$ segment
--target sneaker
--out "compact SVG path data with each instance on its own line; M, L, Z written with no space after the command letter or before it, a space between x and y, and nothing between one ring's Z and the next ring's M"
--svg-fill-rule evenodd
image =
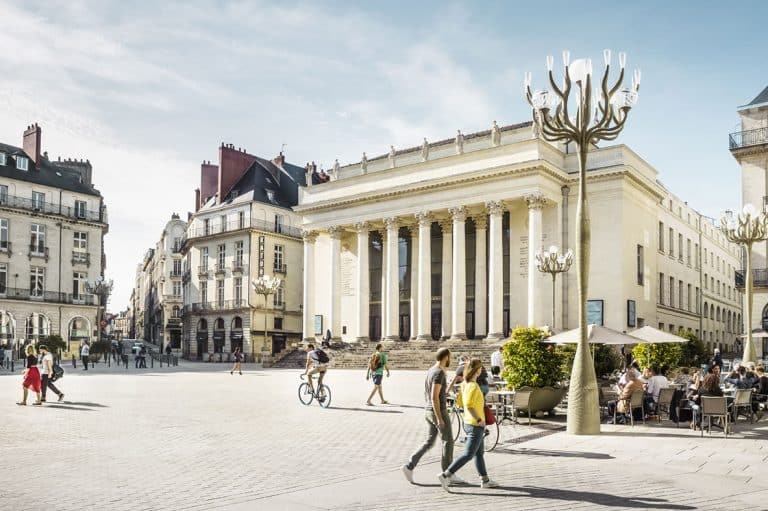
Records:
M498 488L499 484L494 481L490 479L486 480L488 481L481 481L481 488Z
M58 400L59 402L63 401L64 397L64 394L63 393L59 395Z
M41 401L38 401L31 403L36 406L40 406L44 403Z
M438 479L442 487L446 492L450 492L450 477L446 476L443 472L438 475Z
M46 399L41 399L41 402L44 403L46 402Z
M408 481L408 482L412 484L414 483L413 476L413 469L409 469L408 465L402 465L401 469L405 477Z
M450 484L453 485L457 485L455 484L462 485L468 485L469 483L461 478L455 474L452 474L449 478Z

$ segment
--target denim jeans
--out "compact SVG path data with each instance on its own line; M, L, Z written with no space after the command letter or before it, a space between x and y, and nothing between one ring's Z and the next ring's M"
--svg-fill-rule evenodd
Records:
M473 458L474 458L477 471L482 478L487 477L487 473L484 458L484 444L485 428L481 426L474 426L464 423L464 429L467 436L464 453L453 461L446 471L447 473L454 474Z
M423 455L434 446L438 435L440 435L442 443L442 449L441 466L442 470L446 470L453 459L453 453L454 441L449 414L443 411L443 418L444 426L441 430L438 426L437 418L433 410L429 410L425 412L426 430L426 439L424 443L411 457L407 465L409 469L413 470L419 462Z

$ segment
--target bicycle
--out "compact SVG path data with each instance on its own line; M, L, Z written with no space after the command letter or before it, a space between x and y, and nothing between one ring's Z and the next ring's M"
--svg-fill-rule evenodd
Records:
M310 387L310 383L303 381L298 388L298 396L301 403L307 406L311 404L314 399L317 399L318 403L321 407L328 408L331 401L331 389L324 383L317 388L313 393L312 388L315 386ZM301 374L299 379L304 380L305 379L305 375ZM309 382L313 380L311 375Z
M464 434L462 442L466 442L466 434L463 428L464 423L463 416L463 409L457 406L455 397L449 395L447 402L451 415L452 413L451 423L454 430L454 442L459 442L460 435ZM498 420L493 425L486 425L485 429L484 446L484 451L489 452L493 450L499 442L500 434L500 430Z

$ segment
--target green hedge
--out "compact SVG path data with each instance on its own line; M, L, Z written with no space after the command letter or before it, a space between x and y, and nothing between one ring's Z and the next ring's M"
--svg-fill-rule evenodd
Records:
M541 344L545 334L538 328L518 328L513 331L510 339L502 348L505 367L503 376L509 385L514 388L526 386L536 387L553 386L558 386L564 377L562 356L555 350L553 345Z

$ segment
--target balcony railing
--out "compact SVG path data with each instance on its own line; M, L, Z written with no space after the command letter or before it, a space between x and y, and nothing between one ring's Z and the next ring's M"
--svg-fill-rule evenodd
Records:
M753 286L758 287L768 287L768 268L752 269ZM744 289L745 285L745 270L735 270L735 284L737 289Z
M232 264L232 270L233 272L242 273L245 271L245 266L246 266L243 260L234 260Z
M28 258L30 259L33 257L41 257L46 259L47 262L49 255L49 248L39 243L34 244L30 244L29 247Z
M248 229L254 229L266 232L276 233L292 237L301 238L301 230L298 228L255 219L245 219L245 222L234 221L226 222L223 226L219 223L210 224L207 229L205 227L191 228L187 231L185 239L183 241L184 244L188 239L214 235Z
M48 291L37 291L33 292L25 288L13 288L0 286L0 298L19 300L27 300L49 302L69 304L90 305L96 305L96 297L91 294L79 294L63 293Z
M214 311L224 311L242 309L248 307L247 300L228 300L212 302L199 302L184 307L184 313L190 312L194 313Z
M287 271L287 265L283 264L284 265L275 265L273 269L275 273L280 273L285 274Z
M731 133L729 136L729 148L732 150L752 146L764 144L768 144L768 128L764 127L755 129Z
M90 253L72 251L72 265L79 264L83 264L90 267Z
M226 265L225 263L217 262L215 269L216 274L226 273Z
M170 277L173 278L181 278L182 276L182 272L180 269L176 270L177 269L172 269L170 272Z
M209 266L207 265L202 265L198 267L198 275L202 276L205 275L207 276L210 270Z
M96 222L106 222L105 211L93 211L35 200L28 198L11 195L0 195L0 207L20 209L42 213L60 215L75 219Z
M0 241L0 252L7 252L8 255L12 254L12 245L11 241Z

